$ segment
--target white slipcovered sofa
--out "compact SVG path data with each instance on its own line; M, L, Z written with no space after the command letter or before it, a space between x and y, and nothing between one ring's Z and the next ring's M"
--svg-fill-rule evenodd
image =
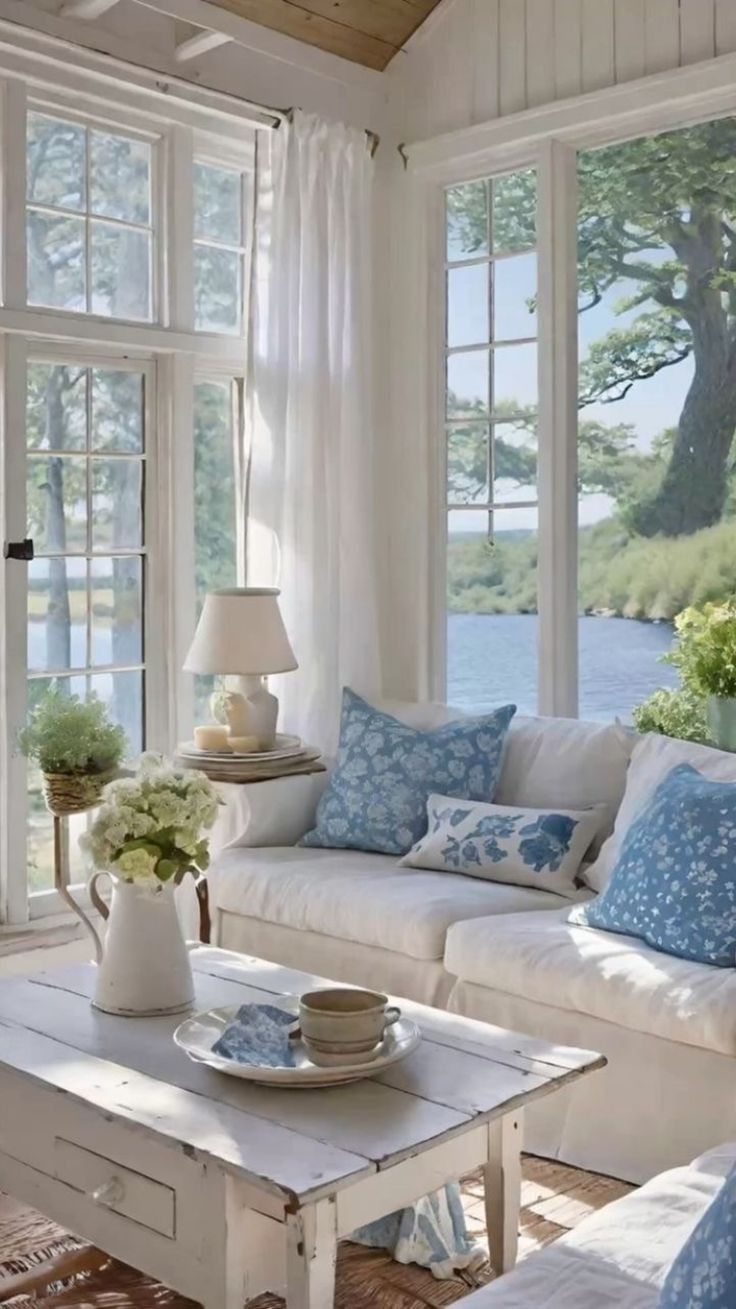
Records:
M609 1060L606 1070L536 1105L526 1122L528 1150L640 1183L736 1134L736 971L696 965L655 951L637 940L568 924L570 901L540 890L399 866L395 856L297 847L296 842L313 824L317 802L325 783L325 774L223 788L228 801L215 834L216 855L209 876L215 939L222 946L345 982L376 987L550 1041L602 1051ZM499 803L533 807L607 807L603 840L611 830L624 793L629 760L637 738L621 727L568 720L517 717L511 724L497 796ZM431 728L458 715L444 706L387 704L386 708L418 728ZM584 885L578 898L590 898L595 891Z
M638 1190L586 1218L577 1228L537 1254L521 1262L513 1271L460 1301L464 1309L604 1309L656 1309L659 1293L670 1266L721 1187L736 1160L735 1143L712 1150L686 1167L679 1167L654 1178Z

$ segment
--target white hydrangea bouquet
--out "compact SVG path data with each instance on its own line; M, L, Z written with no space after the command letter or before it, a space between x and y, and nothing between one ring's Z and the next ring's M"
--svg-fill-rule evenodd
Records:
M97 869L106 871L122 880L155 891L167 883L179 884L188 871L196 876L209 866L209 842L202 834L213 827L221 801L213 785L204 774L191 770L175 770L157 755L143 754L137 776L114 781L105 788L102 804L88 833L81 838L81 843Z

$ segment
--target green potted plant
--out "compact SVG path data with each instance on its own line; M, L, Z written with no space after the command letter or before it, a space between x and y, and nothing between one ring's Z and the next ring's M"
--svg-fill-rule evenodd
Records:
M53 686L44 695L32 711L28 723L19 736L19 746L25 756L37 764L42 773L46 805L55 815L78 813L94 805L106 783L114 777L125 754L126 740L124 730L110 722L104 704L93 694L86 702Z
M708 603L700 609L692 607L683 611L675 620L676 644L666 660L678 668L684 685L696 696L702 697L706 704L707 721L713 741L722 749L736 752L736 601L730 600L720 604Z

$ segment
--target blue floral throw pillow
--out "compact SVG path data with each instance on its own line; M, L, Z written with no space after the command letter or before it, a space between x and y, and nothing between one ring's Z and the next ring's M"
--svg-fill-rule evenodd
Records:
M678 765L662 780L638 818L630 826L605 891L594 900L571 911L570 921L642 939L654 948L690 960L722 967L736 967L736 785L708 780L689 764Z
M427 805L428 831L401 860L402 865L444 871L453 871L483 879L546 890L570 898L576 894L575 879L585 854L606 819L605 806L580 811L516 808L456 800L446 795L432 794Z
M657 1302L657 1309L733 1309L736 1304L736 1169L727 1176L720 1191L708 1208L674 1261L666 1277Z
M318 806L315 829L304 837L301 845L353 849L402 855L426 832L428 795L436 791L471 799L491 799L498 779L507 730L516 708L509 704L486 716L459 720L430 731L421 731L407 726L392 716L373 707L348 688L344 688L338 761Z

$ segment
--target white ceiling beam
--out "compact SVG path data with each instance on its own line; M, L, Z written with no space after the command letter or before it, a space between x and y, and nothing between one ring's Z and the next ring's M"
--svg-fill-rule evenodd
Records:
M101 16L115 6L120 0L68 0L59 11L62 18L73 18L87 20L93 20Z
M175 60L180 63L196 58L218 47L231 42L232 38L225 33L209 30L203 30L179 42L175 50Z

